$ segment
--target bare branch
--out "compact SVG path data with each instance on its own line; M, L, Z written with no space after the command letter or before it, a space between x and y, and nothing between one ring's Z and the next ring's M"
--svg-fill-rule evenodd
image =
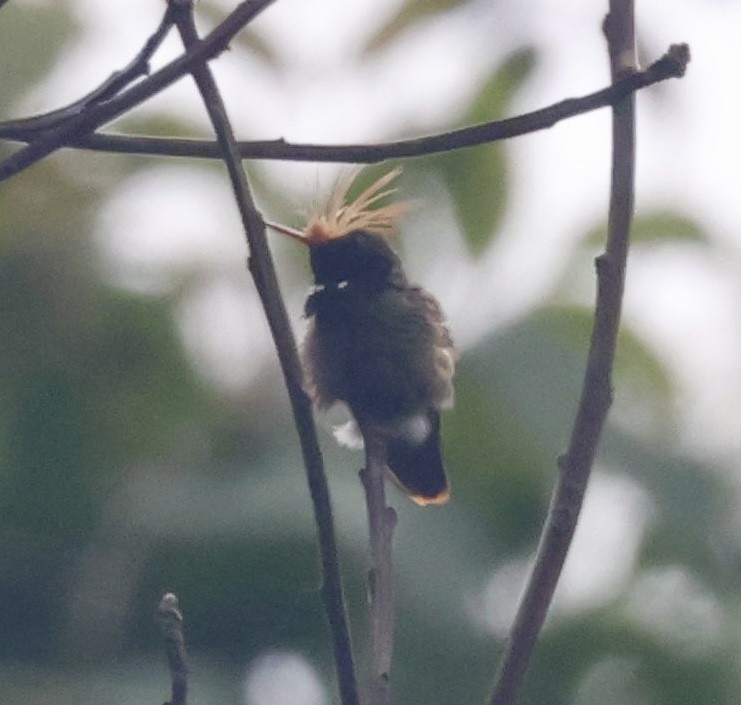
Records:
M188 674L187 659L183 629L183 616L179 609L178 597L171 593L166 593L162 598L155 612L155 618L161 631L165 644L165 648L171 680L172 696L171 701L164 705L185 705L187 696Z
M226 48L231 38L275 0L245 0L204 39L200 40L181 56L147 78L105 102L93 105L81 113L70 118L54 129L41 132L25 147L15 152L0 163L0 181L11 177L64 146L79 139L166 88L191 70L194 65L211 59Z
M232 185L250 250L249 266L270 327L285 380L299 437L317 525L323 577L321 592L331 631L340 694L343 705L360 705L353 652L342 584L331 503L310 402L303 389L303 375L295 342L275 272L271 254L266 241L264 223L254 204L247 179L243 170L230 122L217 86L206 61L194 66L192 72L215 130ZM176 9L176 23L186 49L197 45L198 39L192 15L192 3L187 0L169 0Z
M515 702L538 636L546 616L576 528L599 440L612 399L611 378L621 311L630 228L633 212L635 149L634 94L630 94L614 105L612 135L613 153L608 232L605 252L596 261L598 285L594 324L581 396L567 452L559 461L559 475L529 581L518 610L491 700L491 705L511 705ZM610 9L605 24L613 81L636 71L633 0L610 0Z
M142 48L124 69L114 72L104 82L89 93L68 106L35 116L0 123L2 128L29 137L54 128L70 118L80 114L91 106L105 101L113 97L136 79L149 73L149 61L159 47L173 25L172 10L168 4L159 26L147 40Z
M364 433L366 453L366 468L360 473L366 496L371 556L371 568L368 575L370 606L371 674L369 692L369 705L391 705L390 676L393 652L395 611L394 602L392 547L397 512L386 504L385 485L386 462L385 457L385 444L370 433Z
M670 78L677 78L683 75L690 59L687 44L671 45L667 53L645 70L626 75L608 87L584 96L567 99L535 111L511 118L463 128L453 131L412 139L373 144L323 145L289 143L282 139L259 141L239 142L238 148L242 158L301 161L361 163L373 163L392 158L410 157L455 150L507 139L552 127L559 122L594 110L613 105L633 92ZM219 147L215 142L203 140L93 134L76 139L66 146L105 152L220 159ZM34 135L12 121L0 124L0 138L22 141L32 140Z

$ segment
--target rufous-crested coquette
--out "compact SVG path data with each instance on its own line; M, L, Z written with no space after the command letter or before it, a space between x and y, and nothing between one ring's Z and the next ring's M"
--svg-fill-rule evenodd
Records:
M394 191L385 188L401 172L397 168L381 177L350 203L345 202L352 182L348 179L335 190L324 209L313 214L302 231L269 222L268 226L308 245L314 285L304 307L309 324L303 347L303 358L308 381L308 390L319 408L325 409L339 402L346 404L355 420L353 427L365 436L371 432L386 445L386 464L404 491L419 505L446 503L450 495L440 449L440 411L452 407L454 398L453 382L456 354L440 305L427 291L409 282L388 237L407 204L399 203L371 208ZM347 442L350 432L347 427L336 432L339 440Z

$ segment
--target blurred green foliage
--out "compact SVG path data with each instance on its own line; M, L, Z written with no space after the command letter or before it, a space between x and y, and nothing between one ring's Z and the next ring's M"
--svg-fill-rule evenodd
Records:
M644 245L668 243L675 244L682 242L698 244L707 243L707 236L701 224L688 217L678 213L663 211L643 214L636 218L631 233L632 242L637 245ZM597 228L584 239L587 244L597 247L603 242L606 232L604 228Z
M74 24L68 11L60 5L54 4L45 7L23 6L8 2L8 7L3 7L3 14L0 23L0 44L3 48L3 57L12 57L12 70L3 71L0 81L3 99L2 115L33 83L42 79L53 64L55 58L65 43L74 36Z
M163 590L176 591L184 608L196 698L203 702L240 702L239 683L248 662L265 651L298 651L315 667L335 702L329 643L320 603L314 527L287 404L272 356L248 387L234 391L209 385L186 349L178 322L182 297L208 273L201 272L168 293L132 293L107 280L92 237L97 212L125 178L150 162L79 154L49 160L0 187L0 689L5 703L94 703L155 702L167 689L160 647L151 614ZM510 561L526 560L534 548L578 398L591 322L590 310L566 299L559 284L546 304L505 326L492 326L460 361L457 408L444 417L445 447L455 493L451 505L422 512L399 499L397 562L399 625L394 683L398 703L434 705L483 701L503 645L482 597L492 576ZM682 457L671 444L675 387L667 367L633 331L624 330L615 373L618 397L627 394L631 414L651 416L655 429L614 422L605 434L599 472L628 479L645 497L651 513L628 580L596 606L554 616L545 632L522 699L531 705L734 704L738 701L738 549L726 481L707 460ZM510 198L508 161L502 146L488 146L420 161L408 172L412 181L431 175L445 186L463 230L471 273L495 240ZM5 65L3 93L9 103L42 78L74 26L60 5L13 6L0 13L0 39ZM365 653L365 532L362 501L355 473L360 457L335 448L324 434L354 633L361 653ZM495 68L461 118L461 123L501 118L534 65L538 47L522 46ZM689 613L686 630L710 629L707 639L689 650L672 628L671 615L654 623L635 617L641 577L683 575L696 592L676 592L677 614ZM638 219L635 236L642 243L682 241L709 247L701 225L667 210ZM463 3L406 1L372 41L368 55L385 51L400 34ZM566 282L602 242L596 227L579 239L563 276ZM151 133L183 131L181 116L160 116L128 123ZM258 185L268 201L279 202L281 189L267 181ZM95 180L82 176L93 164Z
M470 0L426 0L422 2L418 0L407 0L399 4L397 11L381 26L368 43L368 51L375 52L382 49L406 31L413 29L422 21L444 21L447 13L467 4Z
M498 231L498 227L505 212L510 189L505 145L500 141L481 147L454 151L430 159L428 164L443 180L453 200L456 214L466 238L466 243L474 254L480 255ZM526 79L535 63L535 51L530 48L524 48L516 51L506 58L479 90L477 98L462 118L462 124L469 125L502 119L509 111L510 100Z

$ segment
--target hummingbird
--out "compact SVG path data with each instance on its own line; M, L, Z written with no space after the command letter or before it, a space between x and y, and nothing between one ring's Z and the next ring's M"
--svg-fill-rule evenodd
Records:
M385 444L387 468L402 490L418 505L447 503L449 490L440 449L440 412L454 405L453 377L457 355L441 308L433 295L408 281L400 259L388 240L400 215L409 208L407 203L376 204L395 191L386 188L402 171L397 168L378 179L351 202L346 202L352 179L340 183L323 208L312 213L303 231L267 221L266 225L307 245L314 284L303 308L308 327L302 350L308 392L320 410L342 403L347 406L354 420L334 432L340 444L362 448L363 438L370 434Z

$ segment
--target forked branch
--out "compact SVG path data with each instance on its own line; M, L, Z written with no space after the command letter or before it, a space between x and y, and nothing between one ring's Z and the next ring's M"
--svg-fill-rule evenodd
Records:
M184 54L144 80L103 102L92 104L80 113L65 119L55 127L36 133L27 146L16 151L0 163L0 181L11 177L59 149L93 132L100 126L107 123L158 93L190 72L193 66L206 61L225 50L232 37L275 0L246 0L237 6L224 21L217 26L209 35L195 44Z

